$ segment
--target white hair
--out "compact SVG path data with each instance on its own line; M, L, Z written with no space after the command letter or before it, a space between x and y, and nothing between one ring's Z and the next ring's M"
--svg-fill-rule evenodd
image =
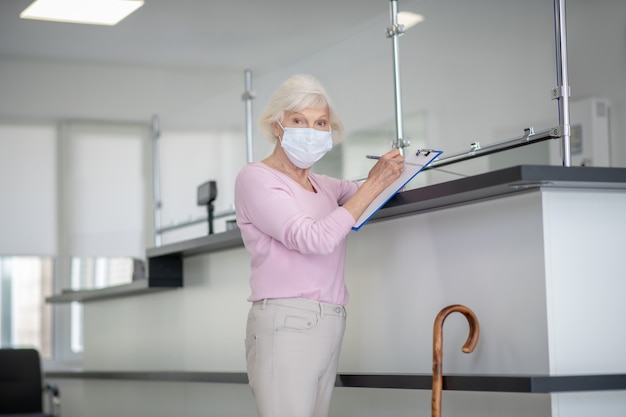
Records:
M274 143L277 139L272 131L275 123L282 121L286 112L299 112L305 109L313 107L327 107L329 114L329 122L332 133L333 143L336 144L342 140L344 135L344 127L342 122L334 110L333 106L326 91L320 82L312 76L308 75L294 75L282 83L279 87L273 94L265 109L259 119L259 128L264 135Z

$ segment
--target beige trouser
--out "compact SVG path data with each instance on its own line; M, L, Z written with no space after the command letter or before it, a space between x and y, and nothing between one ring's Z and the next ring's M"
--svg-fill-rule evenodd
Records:
M248 316L246 336L246 352L248 379L255 398L259 417L327 417L332 393L335 383L339 355L345 327L346 312L343 306L318 302L300 298L263 300L253 303Z

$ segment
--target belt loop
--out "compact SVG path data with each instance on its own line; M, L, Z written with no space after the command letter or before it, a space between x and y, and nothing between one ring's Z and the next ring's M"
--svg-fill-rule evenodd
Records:
M325 315L324 308L324 306L322 302L319 302L320 315L321 319L324 319Z
M268 300L267 299L263 299L261 307L262 310L265 310L267 303Z

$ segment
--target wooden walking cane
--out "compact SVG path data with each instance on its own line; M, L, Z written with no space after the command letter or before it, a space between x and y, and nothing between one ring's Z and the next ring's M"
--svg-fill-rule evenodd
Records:
M445 320L448 315L454 312L462 313L468 321L469 325L469 335L462 349L463 353L471 353L474 349L478 341L480 332L478 320L472 310L462 305L451 305L441 310L435 319L433 335L433 362L432 369L433 373L432 386L432 417L441 417L442 380L443 380L442 372L443 352L443 325Z

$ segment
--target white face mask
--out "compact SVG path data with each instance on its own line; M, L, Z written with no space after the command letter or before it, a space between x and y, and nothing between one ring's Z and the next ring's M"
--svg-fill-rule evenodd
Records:
M284 132L281 143L282 148L289 159L294 165L302 169L310 168L313 164L322 158L326 153L332 149L332 133L329 131L322 131L311 128L285 128L279 123Z

